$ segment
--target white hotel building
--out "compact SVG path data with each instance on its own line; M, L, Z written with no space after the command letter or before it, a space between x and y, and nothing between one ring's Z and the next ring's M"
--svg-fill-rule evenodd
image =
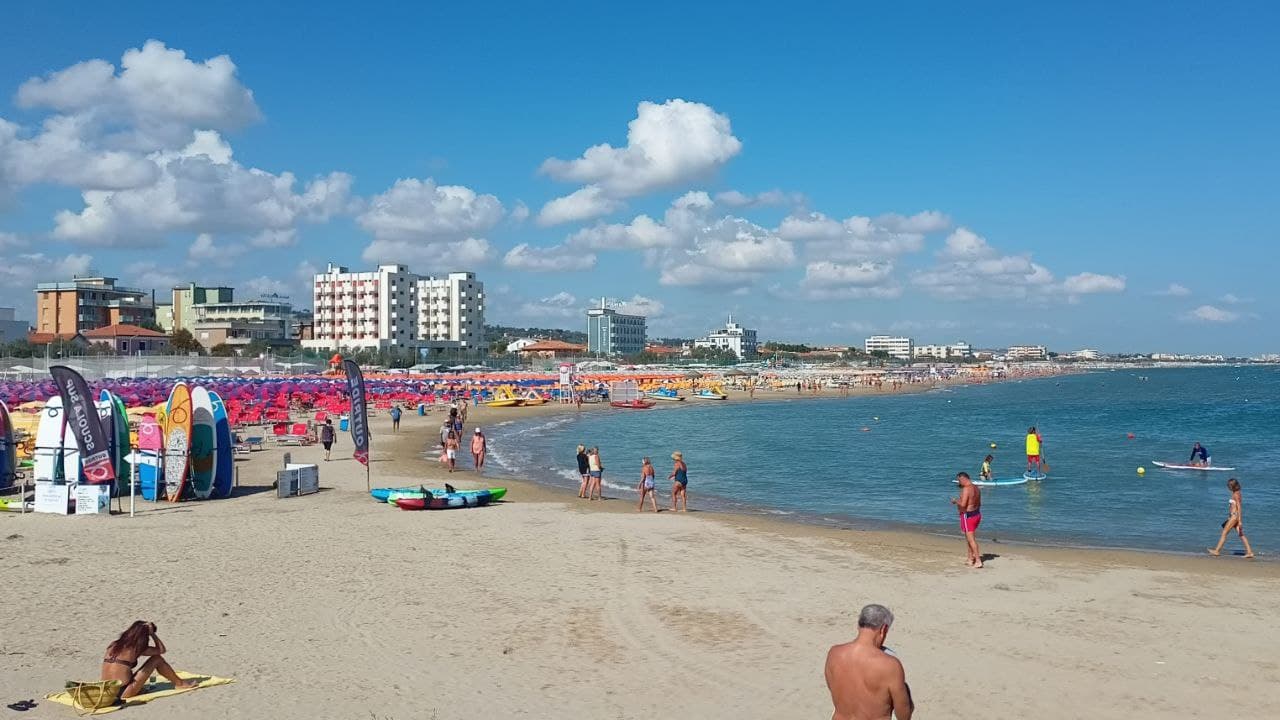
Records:
M411 349L439 353L447 351L478 353L487 351L484 335L484 286L471 272L454 272L443 278L418 276L402 265L382 265L372 272L351 272L345 267L329 264L325 272L314 275L314 319L313 338L302 342L304 347L321 350L362 350Z
M1006 354L1006 359L1011 361L1018 360L1046 360L1048 356L1046 345L1015 345L1008 348Z
M875 335L865 339L864 350L868 355L877 351L883 351L892 357L907 360L912 360L914 349L914 341L908 337L900 337L881 335Z
M970 344L965 342L959 342L948 345L922 345L914 347L913 354L915 358L926 358L942 360L959 360L972 356L972 348Z
M753 329L747 329L735 323L730 315L724 327L712 331L704 338L693 341L694 347L716 348L733 352L741 360L755 357L758 350L757 331Z

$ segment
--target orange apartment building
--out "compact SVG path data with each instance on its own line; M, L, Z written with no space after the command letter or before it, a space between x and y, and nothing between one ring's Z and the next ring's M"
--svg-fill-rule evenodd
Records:
M156 322L154 303L150 294L141 290L116 285L116 277L77 277L68 282L37 283L36 288L36 319L35 332L57 336L68 335L119 324L136 325Z

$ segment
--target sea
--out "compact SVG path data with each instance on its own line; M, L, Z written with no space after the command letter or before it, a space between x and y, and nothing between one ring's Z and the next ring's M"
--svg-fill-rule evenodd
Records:
M758 514L838 527L901 528L955 534L954 475L963 469L976 478L984 456L991 453L996 478L1018 478L1025 472L1024 437L1030 425L1041 431L1048 478L1018 486L982 488L983 520L979 539L1058 546L1121 548L1177 553L1201 553L1216 542L1228 511L1227 478L1238 478L1243 488L1245 531L1259 556L1280 553L1280 368L1269 366L1121 369L942 389L913 394L814 399L781 393L758 394L756 401L735 403L689 400L644 411L620 410L505 421L487 429L492 461L500 471L557 487L577 488L576 445L598 446L605 463L605 495L635 502L642 457L651 457L658 470L660 500L669 503L670 454L681 450L689 468L691 508L702 510ZM1234 472L1173 471L1154 467L1152 460L1186 463L1194 441L1209 448L1214 465L1236 467ZM1222 554L1242 552L1233 532Z

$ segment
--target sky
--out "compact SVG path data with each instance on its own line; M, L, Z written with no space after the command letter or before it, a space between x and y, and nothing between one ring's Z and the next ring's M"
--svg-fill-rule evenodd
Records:
M1273 42L1280 6L1260 2L1204 3L734 3L421 3L376 12L339 3L229 3L38 3L6 6L0 26L0 301L32 320L35 282L97 272L147 290L190 281L234 285L240 298L279 292L308 307L311 275L331 261L354 269L399 262L422 274L472 269L486 283L488 323L581 329L586 306L601 302L649 316L650 336L699 336L733 316L766 340L848 345L872 333L907 334L919 343L1044 344L1059 351L1280 353L1276 248L1280 182L1280 43Z

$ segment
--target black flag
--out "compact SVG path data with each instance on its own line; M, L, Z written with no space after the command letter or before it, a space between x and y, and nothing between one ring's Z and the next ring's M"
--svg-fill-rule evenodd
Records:
M358 365L350 359L342 361L347 377L347 386L350 398L349 426L355 448L353 456L357 461L367 466L369 462L369 438L364 380Z
M49 371L55 382L62 400L68 430L75 436L80 455L84 479L87 484L111 484L115 479L115 472L105 431L86 382L78 372L66 366L51 366Z

